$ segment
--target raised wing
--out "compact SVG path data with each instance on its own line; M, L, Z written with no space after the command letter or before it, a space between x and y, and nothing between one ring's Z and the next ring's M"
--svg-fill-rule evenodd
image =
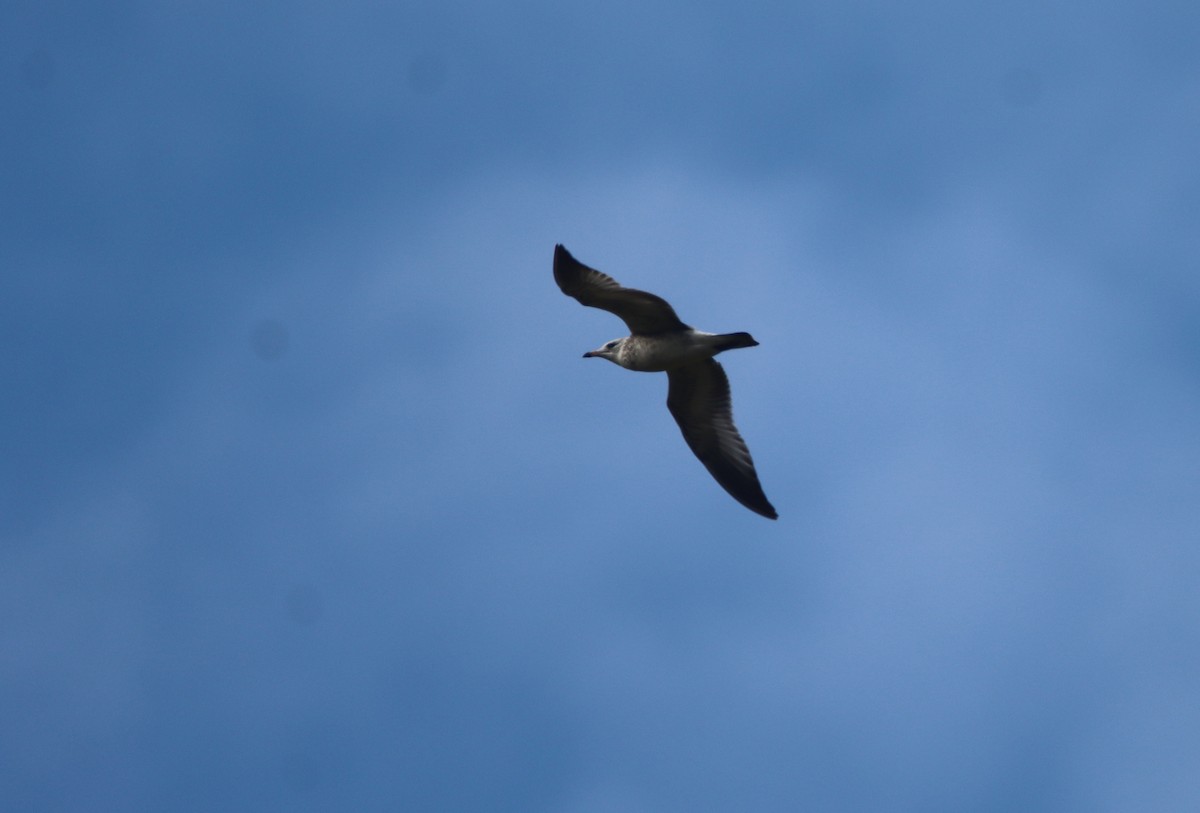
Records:
M668 370L669 386L667 406L678 424L688 445L718 483L732 496L749 509L771 519L777 519L777 513L764 494L748 449L733 422L730 389L727 377L721 365L712 359Z
M555 247L553 270L555 280L563 293L574 298L584 305L609 311L622 319L633 334L654 334L688 329L687 325L680 320L669 303L660 297L643 291L623 287L608 275L580 263L560 244Z

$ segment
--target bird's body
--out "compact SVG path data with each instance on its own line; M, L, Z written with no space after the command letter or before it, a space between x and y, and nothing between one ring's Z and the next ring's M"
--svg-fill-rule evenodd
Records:
M712 356L729 349L757 346L757 342L747 333L716 334L699 331L682 322L666 301L652 294L620 286L614 279L577 261L562 245L557 245L554 258L554 277L561 290L582 304L608 310L624 320L632 335L611 341L595 350L584 353L584 357L601 357L627 369L644 372L667 372L669 381L667 405L692 450L722 487L746 507L773 520L778 515L764 494L745 443L733 423L728 380L722 367Z
M650 335L634 335L616 340L616 345L609 353L603 348L587 353L584 357L604 357L627 369L643 372L667 372L673 368L711 358L717 353L733 347L749 347L758 344L746 334L713 334L690 329ZM739 336L749 339L748 343L738 344Z

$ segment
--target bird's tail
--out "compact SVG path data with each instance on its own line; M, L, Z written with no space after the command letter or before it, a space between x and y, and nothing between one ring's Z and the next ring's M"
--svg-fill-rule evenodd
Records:
M722 334L716 335L714 343L718 353L727 350L732 349L753 347L759 344L748 332L737 332L736 333Z

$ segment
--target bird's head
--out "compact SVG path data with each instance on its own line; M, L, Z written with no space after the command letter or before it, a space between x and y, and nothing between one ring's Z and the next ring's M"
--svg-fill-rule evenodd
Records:
M584 358L598 357L607 359L617 364L616 358L624 339L618 339L608 342L601 347L583 354Z

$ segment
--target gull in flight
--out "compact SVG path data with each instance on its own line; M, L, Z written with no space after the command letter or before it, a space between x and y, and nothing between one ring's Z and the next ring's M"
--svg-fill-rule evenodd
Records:
M746 445L733 422L729 382L723 368L713 357L724 350L758 346L749 333L714 334L698 331L681 321L669 303L654 294L621 286L612 277L580 263L560 244L555 247L553 275L562 292L584 305L608 311L623 319L632 335L611 341L583 356L604 358L629 370L668 373L667 405L690 448L722 487L748 509L774 520L778 514L765 496Z

